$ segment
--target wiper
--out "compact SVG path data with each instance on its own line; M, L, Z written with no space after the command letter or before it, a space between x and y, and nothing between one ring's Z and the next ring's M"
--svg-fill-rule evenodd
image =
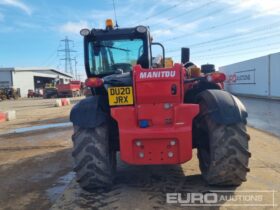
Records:
M122 50L120 51L130 52L130 50L125 49L111 46L104 45L100 44L102 45L94 45L97 47L107 47L113 49Z

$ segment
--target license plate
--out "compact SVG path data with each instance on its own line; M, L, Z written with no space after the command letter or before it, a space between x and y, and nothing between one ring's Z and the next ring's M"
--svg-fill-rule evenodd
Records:
M108 89L109 105L112 106L128 105L132 105L133 103L133 91L132 87L110 87Z

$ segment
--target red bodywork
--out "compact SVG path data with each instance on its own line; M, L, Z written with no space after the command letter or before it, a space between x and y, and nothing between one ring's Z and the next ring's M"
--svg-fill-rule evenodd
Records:
M81 82L79 81L70 81L70 83L66 84L57 84L57 89L58 95L70 95L74 92L79 92L81 89Z
M142 69L140 65L133 66L133 74L134 106L123 106L111 108L111 115L118 123L119 128L120 146L120 151L121 159L127 163L140 165L143 164L178 164L183 163L191 159L192 155L192 123L193 119L199 112L199 105L195 104L183 104L184 88L184 84L183 80L185 71L181 64L175 64L173 68L151 69ZM141 128L139 124L143 120L149 123L147 128Z

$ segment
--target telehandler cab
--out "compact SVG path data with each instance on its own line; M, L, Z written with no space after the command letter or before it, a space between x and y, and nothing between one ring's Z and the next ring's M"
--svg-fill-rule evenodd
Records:
M192 149L197 148L197 154L202 175L208 184L225 186L232 185L240 185L246 178L250 153L248 149L249 136L246 132L246 123L247 113L245 108L238 98L223 90L225 75L212 69L211 65L206 65L201 69L189 62L189 48L182 48L181 64L175 64L169 68L164 68L165 58L164 47L159 43L153 43L148 28L144 26L138 26L134 28L114 28L111 20L106 20L106 29L82 29L81 34L84 38L84 44L85 66L88 79L85 84L92 89L92 96L84 99L74 106L69 117L74 127L73 141L74 145L73 154L77 179L81 187L87 190L108 187L113 184L116 167L116 152L120 152L120 159L129 164L139 165L168 164L179 164L189 161L192 157ZM151 48L154 44L162 47L162 54L161 67L154 68L152 61L153 56Z

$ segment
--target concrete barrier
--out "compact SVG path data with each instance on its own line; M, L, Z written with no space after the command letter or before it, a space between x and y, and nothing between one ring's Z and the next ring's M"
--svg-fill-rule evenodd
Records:
M6 120L6 116L5 112L0 112L0 122L5 122Z
M2 122L14 120L16 119L16 111L14 110L8 110L10 111L0 112L0 122Z
M62 106L66 106L70 105L70 99L66 98L62 98L61 100L62 104Z
M55 107L61 107L62 106L62 102L61 99L56 99L55 102Z
M11 111L7 111L6 114L6 121L11 121L16 119L16 111L14 110L9 110Z
M62 99L57 99L55 102L55 107L67 106L71 104L70 99L66 98L60 98Z

